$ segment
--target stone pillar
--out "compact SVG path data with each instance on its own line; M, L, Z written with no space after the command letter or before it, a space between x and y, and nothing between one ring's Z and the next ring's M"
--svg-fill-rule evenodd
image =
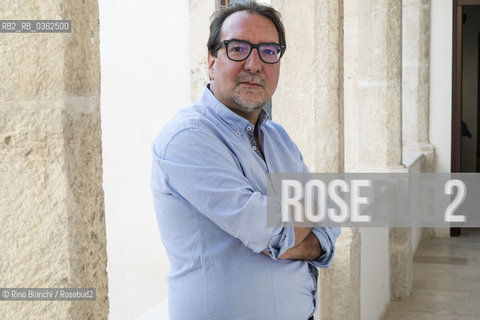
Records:
M330 269L320 269L321 280L319 284L320 292L320 309L316 315L316 319L329 320L341 319L348 320L356 320L360 319L360 286L361 238L358 228L342 228L342 234L337 240L335 257L332 265Z
M279 85L273 99L272 108L273 119L282 124L303 153L305 161L311 172L343 172L343 1L297 1L273 0L272 5L282 13L287 35L287 51L282 59L281 74ZM358 229L343 229L341 237L337 240L336 253L334 262L329 270L321 270L319 284L320 306L316 316L324 320L333 319L360 319L360 238Z
M420 152L424 154L424 160L422 164L421 172L433 172L434 168L434 147L429 142L429 112L430 58L430 0L404 0L403 5L402 18L403 22L402 39L402 107L403 119L402 123L403 127L403 150L406 151ZM423 228L423 238L433 238L434 228ZM396 294L391 295L401 297Z
M390 298L394 301L407 299L411 294L413 286L413 258L411 234L411 228L390 228L390 238L389 242L390 246Z
M402 162L401 103L401 65L402 61L401 50L402 41L401 36L401 0L345 0L345 38L344 43L345 63L345 167L347 172L405 172Z
M347 172L408 172L402 164L402 24L402 0L345 0L345 38L344 42L345 62L345 167ZM390 278L391 292L404 292L404 287L411 288L412 270L411 229L390 229ZM399 238L403 241L392 241Z
M433 171L433 159L434 147L428 142L429 120L429 86L430 34L430 0L404 0L403 3L402 61L402 97L403 127L403 145L404 151L422 152L425 156L423 172L429 172Z
M194 101L199 98L203 89L209 81L208 74L208 62L207 58L208 54L207 44L209 33L210 18L217 6L220 5L219 1L189 0L190 42L190 49L191 55L190 63L191 77L190 81L191 85L191 100Z
M404 0L402 14L402 76L403 150L423 153L425 157L421 168L422 172L433 172L434 148L428 141L429 131L429 84L430 76L429 72L430 50L430 0ZM390 230L391 296L391 300L403 300L409 297L413 287L413 254L411 243L411 229L402 228ZM433 228L423 229L423 238L429 238L433 233Z
M0 231L0 282L2 287L15 288L96 288L96 302L55 301L25 302L0 302L1 319L106 319L108 315L108 303L106 261L106 244L102 173L100 113L100 76L98 4L96 0L74 1L49 0L40 2L31 0L25 1L3 0L0 5L3 19L72 19L72 32L65 34L0 34L0 173L0 220L2 224Z
M279 84L272 103L272 113L274 121L282 124L302 152L306 163L311 172L343 172L343 131L342 84L343 76L342 67L343 53L342 46L343 2L326 0L318 1L297 1L273 0L271 5L281 12L286 29L287 45L287 50L281 61L281 72Z

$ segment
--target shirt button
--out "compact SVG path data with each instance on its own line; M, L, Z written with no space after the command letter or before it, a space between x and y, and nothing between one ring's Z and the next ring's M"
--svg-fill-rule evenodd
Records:
M256 146L252 146L252 148L255 152L257 149L257 147Z
M251 127L249 125L247 128L248 131L251 131Z
M241 132L239 131L237 131L237 135L240 136L241 134Z

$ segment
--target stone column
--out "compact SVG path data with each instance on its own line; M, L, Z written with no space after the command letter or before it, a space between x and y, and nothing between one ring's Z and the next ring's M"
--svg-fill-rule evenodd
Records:
M337 239L335 256L334 261L330 269L321 269L321 280L319 284L320 292L320 309L316 315L316 319L329 320L341 319L350 320L356 320L360 319L360 287L361 283L360 279L361 245L361 238L358 228L342 228L342 235Z
M401 65L402 61L401 50L402 41L401 36L401 0L345 0L345 101L345 166L347 172L405 172L402 161L401 106ZM347 21L347 11L349 16L349 21Z
M208 54L207 44L209 33L210 18L217 6L221 5L219 1L189 0L190 42L190 53L191 87L191 100L194 101L199 98L203 89L209 81L208 74L208 62L207 58Z
M421 172L434 172L434 148L429 141L429 107L430 101L429 97L430 75L430 0L404 0L402 16L403 23L402 38L403 43L402 48L402 80L403 146L403 150L407 152L421 152L424 156ZM423 238L432 238L434 233L434 228L423 228ZM394 294L395 297L402 298L402 294Z
M343 172L343 1L297 1L273 0L272 5L282 13L287 35L287 50L282 60L280 83L274 96L272 106L273 120L283 125L299 147L311 172ZM337 240L336 253L333 264L329 270L321 269L319 283L320 305L316 317L324 320L331 319L360 319L360 238L358 229L343 229L341 237Z
M29 302L0 302L1 319L107 319L108 303L106 261L106 244L102 173L100 113L100 77L98 4L96 0L74 1L49 0L40 2L31 0L25 1L3 0L0 5L3 19L72 19L72 33L0 34L0 173L0 220L2 224L0 231L0 282L2 287L15 288L96 288L96 302L51 301Z
M343 58L342 41L343 5L342 1L331 1L327 0L317 1L297 1L273 0L272 5L282 13L282 17L286 28L287 50L281 61L281 72L279 84L272 103L272 110L273 120L283 125L292 138L298 145L311 172L343 172L343 133L342 82L343 78L342 65Z
M345 0L345 138L345 167L347 172L408 172L402 163L402 0ZM411 290L412 269L411 248L411 229L390 229L390 288L392 293L400 291ZM399 238L403 241L392 241Z
M402 17L403 23L402 70L402 101L403 123L403 145L404 151L422 152L425 156L423 171L428 172L433 171L433 159L434 147L428 142L429 120L429 86L430 34L430 0L403 0L403 13Z
M390 251L390 298L395 301L407 299L411 294L413 286L413 258L411 234L411 228L391 228L389 237Z

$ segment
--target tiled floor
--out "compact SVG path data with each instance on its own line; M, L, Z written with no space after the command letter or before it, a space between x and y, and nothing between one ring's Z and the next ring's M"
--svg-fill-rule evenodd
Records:
M391 302L388 309L384 320L469 320L480 320L480 229L462 229L461 237L449 238L439 238L423 241L418 250L414 262L414 274L413 293L407 301Z

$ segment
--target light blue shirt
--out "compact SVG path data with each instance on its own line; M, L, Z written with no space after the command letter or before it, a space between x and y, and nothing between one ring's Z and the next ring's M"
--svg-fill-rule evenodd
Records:
M195 320L199 319L306 320L313 314L318 305L317 285L318 267L328 267L333 259L335 242L341 230L337 228L316 228L312 230L320 242L323 252L317 261L278 260L279 256L294 245L293 227L272 228L266 227L267 201L267 173L307 172L299 150L281 126L271 121L263 110L258 120L259 138L265 159L257 148L253 134L254 126L218 101L209 89L205 88L200 99L191 106L180 111L162 130L153 145L153 159L151 185L159 230L171 264L168 276L170 320ZM264 249L269 253L270 257L261 253Z

